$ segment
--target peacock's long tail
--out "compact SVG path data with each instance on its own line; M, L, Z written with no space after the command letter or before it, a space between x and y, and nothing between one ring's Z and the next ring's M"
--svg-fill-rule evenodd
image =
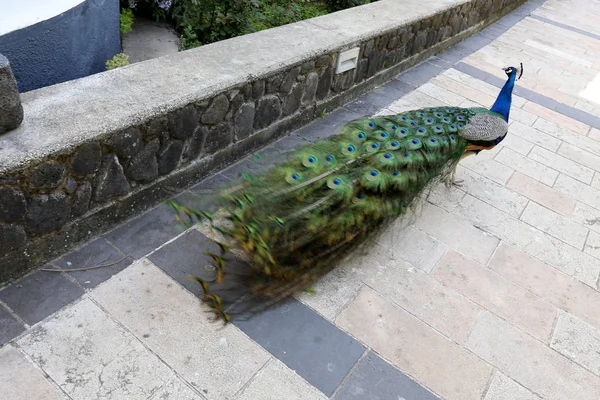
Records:
M460 108L436 107L416 110L399 114L352 121L336 136L310 145L294 152L286 162L256 176L248 176L244 182L225 191L219 201L220 211L216 214L193 210L171 203L176 211L194 219L205 220L221 238L214 240L221 250L212 254L215 278L210 281L195 277L204 290L202 298L218 318L228 322L232 316L246 316L303 289L334 267L337 260L387 223L403 214L429 183L451 173L470 143L461 134L473 117L498 118L496 114L482 108Z

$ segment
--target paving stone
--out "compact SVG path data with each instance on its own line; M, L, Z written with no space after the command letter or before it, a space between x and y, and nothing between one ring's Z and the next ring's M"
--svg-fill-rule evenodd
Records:
M546 185L519 172L515 172L508 183L506 187L519 193L549 209L567 217L573 215L576 203L576 200Z
M590 184L593 178L594 171L578 163L565 158L547 150L538 147L534 147L528 156L531 159L547 166L548 166L585 183Z
M519 217L525 208L529 200L525 197L513 191L508 189L503 185L494 182L486 177L473 172L465 168L457 167L456 180L464 180L463 184L470 194L510 215L514 217Z
M592 128L590 131L588 136L592 139L598 141L600 141L600 129Z
M515 136L525 140L538 146L553 152L557 151L561 144L561 140L549 134L543 129L536 129L535 124L533 128L517 121L512 121L509 130L509 136Z
M132 258L125 255L113 247L104 238L100 238L90 242L82 247L63 256L52 263L60 269L73 269L97 267L102 265L106 265L105 267L95 268L82 271L69 272L67 273L82 286L87 288L91 288L96 286L122 270L128 266L133 262Z
M566 194L571 196L580 201L595 208L600 209L600 190L594 188L564 174L560 174L553 187L558 190Z
M358 364L341 387L332 398L332 400L372 400L395 399L428 400L434 400L439 398L393 366L382 359L375 353L369 352Z
M600 156L595 155L579 148L566 143L563 143L559 149L558 154L559 154L577 163L587 167L596 171L600 171Z
M402 371L420 382L434 392L449 400L481 398L492 372L491 367L458 345L450 341L422 322L378 295L372 289L364 288L357 297L341 314L336 320L337 324L397 366Z
M585 248L585 252L599 259L600 259L600 233L594 232L590 232L586 242Z
M18 340L19 347L39 366L73 399L103 398L108 399L146 399L172 376L171 369L154 354L146 348L130 333L90 300L86 298L74 305L62 311Z
M291 298L268 309L248 320L234 322L238 327L251 338L288 366L308 382L329 397L356 363L365 350L364 346L310 309L295 299Z
M219 173L207 178L193 186L189 190L193 193L199 195L205 195L209 193L218 193L218 189L224 186L228 185L232 183L232 181Z
M157 267L146 259L142 259L98 287L91 292L91 296L130 332L143 342L145 346L165 362L200 393L208 399L224 400L232 398L264 365L269 359L269 354L232 325L224 327L217 323L210 323L198 298L186 291Z
M343 108L339 108L320 119L311 123L296 131L296 135L303 139L308 140L312 142L327 138L336 134L340 133L342 128L350 121L355 119L365 117L359 112ZM279 147L277 143L275 147Z
M430 62L426 62L407 71L402 73L395 78L399 80L405 82L414 86L419 86L429 81L429 80L443 72L444 68L441 67Z
M471 156L466 158L461 161L460 166L468 169L500 185L505 186L508 181L515 171L511 168L502 164L492 158L499 152L500 148L480 153L475 156Z
M495 147L507 147L512 150L524 156L526 156L533 148L535 145L527 140L513 134L512 134L510 126L513 124L509 124L509 133L505 138L500 145Z
M149 253L177 235L183 232L184 228L176 222L174 210L166 205L162 204L161 205L136 218L131 220L103 236L121 250L124 254L129 255L136 259L140 258Z
M153 395L147 400L205 400L205 398L196 392L185 383L185 382L178 378L173 378Z
M0 305L0 347L7 343L17 336L25 330L25 326L14 317L11 314L4 306Z
M416 267L428 273L432 270L437 262L448 250L448 246L419 229L411 225L405 228L394 226L388 232L377 239L378 243L385 248L389 248L395 257L401 258Z
M6 399L15 400L31 400L35 399L54 400L70 400L61 390L53 385L45 376L44 372L35 366L17 349L9 345L0 349L0 382L2 382L2 392Z
M360 270L360 278L370 287L386 298L426 323L445 336L459 343L464 343L474 325L481 308L467 298L441 283L432 276L400 260L391 260L386 263L366 264Z
M542 341L546 342L550 336L557 311L555 307L535 294L511 282L507 279L476 262L454 251L449 251L438 263L434 271L434 276L446 286L452 288L486 309L498 315Z
M495 160L520 172L525 175L546 185L552 186L556 180L559 174L559 172L549 167L532 160L506 147L501 149L499 153L495 156Z
M571 399L592 399L600 397L600 378L550 349L545 345L488 312L482 313L474 330L467 344L467 348L481 358L500 369L510 377L548 400Z
M496 371L494 374L491 384L483 400L542 400L542 399L500 372Z
M588 230L580 225L534 202L530 202L527 206L520 219L541 230L579 249L583 249L586 238L588 234Z
M600 233L600 210L578 201L575 206L571 219L572 220L593 231Z
M600 143L597 141L578 133L568 129L565 127L550 121L548 121L542 118L538 118L534 124L534 127L562 141L579 148L587 152L600 156Z
M356 113L361 114L361 116L367 116L371 115L380 109L390 104L402 96L409 91L413 89L412 85L405 84L407 87L401 87L394 81L394 85L388 84L379 87L361 96L356 100L346 105L345 108Z
M156 265L191 292L197 295L202 294L202 288L197 282L187 277L188 275L197 276L206 280L211 280L214 275L212 268L205 268L212 265L212 259L204 253L207 251L214 252L219 252L218 246L207 239L208 238L197 230L193 229L150 255L149 259Z
M30 325L35 324L81 296L85 291L57 272L37 271L13 283L0 291L0 299L4 302L26 323Z
M363 284L357 277L352 267L347 267L346 260L342 260L339 266L334 269L314 283L311 287L312 291L299 293L296 296L301 302L307 305L329 321L333 321L339 313L357 294Z
M466 219L476 226L530 254L585 283L595 285L600 269L597 260L560 240L552 237L524 222L510 217L506 214L479 200L468 194L458 201L449 201L447 196L439 198L430 195L429 199L432 203ZM457 231L456 235L462 234Z
M590 128L585 124L556 112L535 103L528 101L522 108L527 111L540 117L535 123L544 124L543 120L554 123L556 125L570 130L581 135L586 135Z
M576 317L566 312L560 312L558 318L553 336L550 345L554 349L588 369L590 371L600 376L600 345L600 330L595 328Z
M425 205L420 218L416 221L415 226L448 245L450 247L483 263L486 263L498 244L498 239L494 238L483 231L471 225L435 206L429 204Z
M265 368L259 371L247 388L244 389L242 393L237 399L242 400L254 400L258 399L265 400L279 400L283 399L306 400L325 400L329 398L309 384L293 371L278 360L272 359Z
M418 87L415 91L422 93L435 99L445 104L456 104L457 99L461 99L464 97L443 88L432 83L427 83Z

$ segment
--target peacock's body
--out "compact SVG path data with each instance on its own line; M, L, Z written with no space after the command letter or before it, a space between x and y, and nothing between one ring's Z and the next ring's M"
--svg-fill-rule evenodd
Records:
M356 120L345 126L340 134L298 150L285 162L262 174L247 178L245 182L226 191L221 198L220 211L215 215L188 209L174 204L175 209L190 216L205 216L220 234L220 254L212 254L216 278L210 282L197 278L204 291L203 299L220 318L228 322L231 314L251 313L302 289L331 269L338 258L388 222L402 214L427 185L435 179L442 179L450 183L459 160L466 155L494 147L507 135L511 95L518 69L511 67L505 69L509 78L492 108L435 107L409 111L400 114ZM212 283L229 289L230 298L212 291ZM232 257L232 250L240 252L244 261Z

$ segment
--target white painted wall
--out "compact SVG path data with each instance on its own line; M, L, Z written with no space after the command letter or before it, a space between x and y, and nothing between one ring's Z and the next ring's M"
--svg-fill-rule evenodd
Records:
M47 20L60 14L84 2L86 0L0 0L0 35L1 35Z

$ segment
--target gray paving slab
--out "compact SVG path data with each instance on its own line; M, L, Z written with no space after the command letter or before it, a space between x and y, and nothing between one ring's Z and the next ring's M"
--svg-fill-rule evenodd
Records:
M364 352L365 347L350 336L297 300L291 298L278 305L268 309L246 321L236 321L235 325L272 354L326 395L330 396L356 363Z
M10 307L26 324L33 325L47 317L78 298L85 293L83 289L58 272L49 272L39 270L31 274L1 290L0 291L0 300Z
M332 398L332 400L394 400L398 399L413 400L439 400L439 398L376 354L371 350L358 364Z
M0 346L4 345L17 336L25 330L25 326L12 315L4 306L0 304Z

